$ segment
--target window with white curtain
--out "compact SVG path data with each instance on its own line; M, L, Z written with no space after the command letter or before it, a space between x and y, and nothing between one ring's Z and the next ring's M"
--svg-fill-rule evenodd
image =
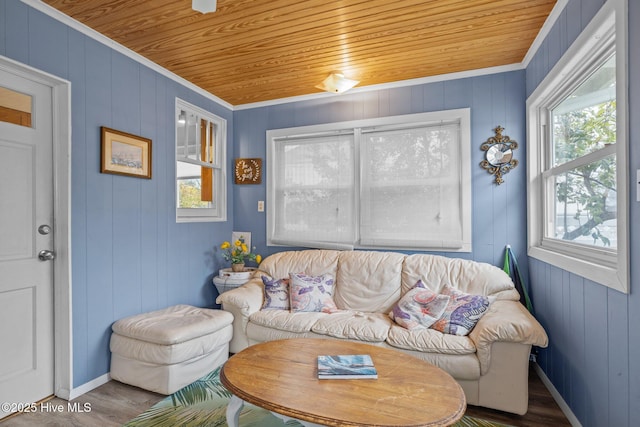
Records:
M449 251L471 251L470 174L470 142L469 109L445 111L268 131L267 244L325 248L383 248Z
M226 220L226 183L225 172L226 120L207 112L180 99L176 99L176 222L195 222L222 221Z

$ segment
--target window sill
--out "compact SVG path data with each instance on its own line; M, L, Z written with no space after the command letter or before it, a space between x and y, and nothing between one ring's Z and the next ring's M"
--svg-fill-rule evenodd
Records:
M628 277L627 264L625 261L623 268L613 267L598 264L573 257L561 252L537 246L530 246L528 252L528 256L539 260L587 279L623 293L628 293Z
M223 222L227 220L226 218L201 217L195 216L191 216L193 217L177 217L176 219L176 223L196 223L201 222L199 223L210 222Z

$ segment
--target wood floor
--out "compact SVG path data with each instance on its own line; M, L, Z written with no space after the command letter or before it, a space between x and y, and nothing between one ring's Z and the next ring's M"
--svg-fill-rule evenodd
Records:
M43 409L33 413L15 415L0 422L0 427L32 427L36 426L57 427L100 427L119 426L138 415L163 398L164 396L114 381L110 381L72 401L70 405L76 404L76 408L83 408L86 412L71 411L69 407L70 402L55 398L41 404ZM571 425L550 394L532 367L529 374L529 409L527 414L523 416L477 407L469 406L465 414L514 426L530 427L567 426ZM52 411L61 407L63 411L54 413Z

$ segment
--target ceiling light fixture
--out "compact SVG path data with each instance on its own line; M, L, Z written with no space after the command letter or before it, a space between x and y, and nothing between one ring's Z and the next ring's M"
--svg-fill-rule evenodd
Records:
M215 12L217 8L217 0L192 0L192 9L202 13L203 14L209 13L211 12Z
M328 77L315 87L322 90L333 93L342 93L350 89L359 83L359 81L346 78L342 73L332 72Z

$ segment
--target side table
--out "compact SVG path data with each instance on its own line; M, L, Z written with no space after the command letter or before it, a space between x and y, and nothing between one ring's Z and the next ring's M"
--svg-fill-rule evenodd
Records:
M244 284L250 279L252 274L257 268L246 267L242 272L234 272L229 268L219 269L219 275L214 277L212 281L220 294L238 287Z

